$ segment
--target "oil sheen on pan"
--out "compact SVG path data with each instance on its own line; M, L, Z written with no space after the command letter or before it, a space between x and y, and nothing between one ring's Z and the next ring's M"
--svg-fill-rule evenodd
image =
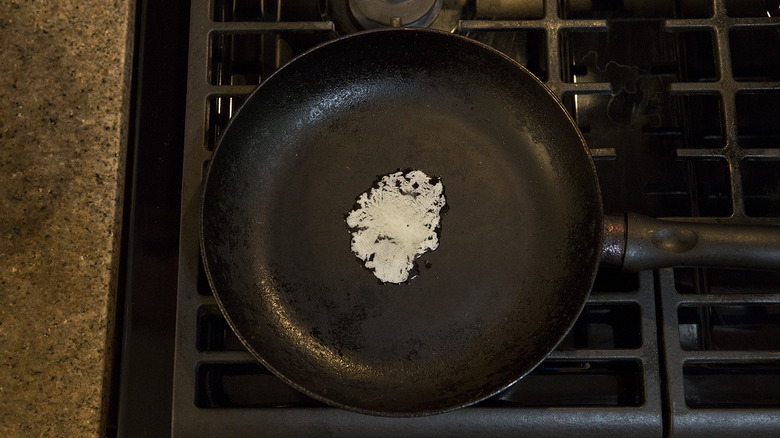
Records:
M426 252L435 250L439 245L439 231L441 224L441 214L447 209L443 183L440 178L433 178L418 169L408 171L399 171L380 177L372 187L357 198L354 208L346 215L347 226L352 236L351 249L364 266L373 273L380 282L398 284L407 282L413 278L418 271L415 260Z

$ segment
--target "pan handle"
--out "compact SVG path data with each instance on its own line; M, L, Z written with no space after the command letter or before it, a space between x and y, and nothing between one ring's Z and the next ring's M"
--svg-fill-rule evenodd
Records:
M606 216L604 222L604 237L601 260L603 264L621 266L624 271L637 271L676 266L725 267L755 269L780 270L780 226L742 225L679 222L656 219L628 212L625 216Z

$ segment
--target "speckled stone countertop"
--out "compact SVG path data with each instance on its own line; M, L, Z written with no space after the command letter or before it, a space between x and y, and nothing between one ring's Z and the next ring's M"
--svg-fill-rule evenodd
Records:
M94 436L104 434L108 375L110 364L119 237L132 41L132 0L57 1L5 0L0 3L0 206L0 420L0 436Z

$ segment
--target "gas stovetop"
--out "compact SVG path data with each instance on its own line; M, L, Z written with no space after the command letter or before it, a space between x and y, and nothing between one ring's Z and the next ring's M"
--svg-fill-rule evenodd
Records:
M123 339L113 422L122 436L238 436L319 436L325 434L365 436L437 435L634 436L780 435L780 272L716 269L676 268L630 274L601 269L584 311L568 337L534 372L500 394L471 407L436 416L406 419L372 417L328 407L294 390L254 361L224 321L207 284L199 252L198 213L202 178L219 135L244 98L271 72L314 45L377 22L368 17L355 18L353 9L367 0L302 1L192 0L187 24L186 1L157 5L140 1L135 113L124 247ZM435 0L418 22L487 43L525 66L557 94L582 131L594 157L607 213L634 211L653 216L727 223L780 225L780 25L777 2L724 0L632 1L539 1Z

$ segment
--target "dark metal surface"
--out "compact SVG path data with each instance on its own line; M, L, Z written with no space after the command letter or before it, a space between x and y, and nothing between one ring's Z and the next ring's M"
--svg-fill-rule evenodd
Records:
M569 330L583 306L595 274L601 241L601 203L594 169L578 131L555 98L535 77L500 53L465 38L431 31L383 30L347 37L314 49L275 73L247 100L228 126L212 159L204 190L202 239L207 272L217 300L240 339L266 367L311 397L356 411L385 415L418 415L445 411L480 401L515 382L547 356ZM450 207L443 220L440 248L422 257L430 268L407 285L382 285L354 261L343 219L358 194L379 175L401 168L420 169L442 178Z
M121 352L113 362L112 372L119 378L111 384L114 394L110 403L107 436L134 437L153 437L171 435L172 393L179 229L186 86L183 80L187 69L187 29L189 22L189 2L180 0L161 2L136 1L133 85L129 130L121 263L123 274L119 284L117 335L121 345Z
M604 229L600 260L601 264L614 267L622 267L626 251L626 239L627 241L625 215L621 216L611 215L605 215L604 220Z
M601 264L619 267L628 271L638 271L678 266L721 267L774 270L780 270L780 226L722 224L706 222L659 220L634 213L628 213L623 216L604 216L604 241L602 245Z
M285 42L311 35L333 37L333 23L256 21L236 7L230 17L211 22L211 1L193 1L191 14L187 120L182 197L182 216L174 389L173 435L186 437L225 434L253 436L320 436L331 433L343 436L516 436L521 432L541 436L611 436L659 436L662 427L655 316L654 281L650 272L639 275L606 272L598 278L589 299L586 315L611 314L616 320L582 318L550 358L567 363L572 370L582 370L594 361L635 367L622 367L623 371L603 370L583 377L579 384L543 373L544 363L530 374L542 380L543 387L556 388L566 396L556 401L547 397L545 391L529 391L526 401L498 401L490 400L443 415L402 419L395 419L355 414L337 409L329 409L295 391L261 367L234 337L222 317L199 264L198 237L198 212L203 168L209 161L213 144L209 140L224 121L211 126L213 118L226 119L232 115L231 104L241 102L255 86L245 86L240 75L224 76L224 80L206 80L215 65L234 71L247 65L240 50L229 56L209 49L217 36L236 43L246 35L258 42L278 41L276 53L285 54ZM542 52L541 64L516 59L544 80L555 81L560 92L602 93L609 90L609 84L573 84L560 81L562 65L558 58L558 38L539 40L550 49ZM519 33L540 28L556 35L559 25L572 22L558 15L558 2L545 2L545 20L513 24ZM617 394L631 395L639 400L639 405L614 401ZM633 336L633 343L613 342L613 333ZM276 62L276 56L251 61L264 68ZM596 157L614 157L614 150L590 149ZM523 392L535 380L524 378L513 386ZM590 401L594 387L608 396L595 402ZM253 367L250 372L236 373L238 367ZM596 20L599 29L606 30L605 22ZM282 21L293 17L282 12ZM194 341L206 337L214 342Z
M672 435L681 437L728 436L780 436L780 408L749 401L728 405L735 400L724 393L715 396L719 402L704 407L689 403L690 395L698 386L691 383L688 365L697 364L717 378L701 385L722 390L734 383L754 392L767 384L765 378L756 372L749 383L735 381L730 375L737 364L759 365L777 368L777 352L780 348L775 342L773 348L755 349L746 342L737 343L728 351L720 351L707 342L713 331L710 320L722 318L711 306L717 304L740 307L749 304L764 306L780 302L780 283L776 272L702 269L664 269L659 272L659 282L662 332L665 342L664 362L667 370L669 423ZM774 114L769 106L739 104L742 99L771 97L780 87L777 76L770 73L778 58L776 48L780 39L780 23L774 11L768 11L772 2L712 1L712 13L702 19L678 19L665 21L665 30L680 33L706 29L712 35L717 71L715 78L705 81L669 84L669 92L678 95L713 95L718 98L722 142L716 146L678 149L677 156L689 160L721 160L727 164L732 213L724 218L711 218L712 222L779 224L777 209L750 209L757 199L772 202L770 192L748 188L747 183L750 169L756 164L776 163L780 155L780 148L761 148L748 133L749 120L764 120L763 113ZM684 324L680 316L681 306L701 306L694 324ZM694 337L704 345L694 349L685 347L682 342L693 329ZM770 184L776 177L764 172L762 184ZM746 70L739 61L747 58L754 68ZM744 324L754 327L762 327L758 322L747 319ZM745 340L763 335L748 330ZM690 283L684 274L691 273ZM739 43L741 35L749 36ZM764 138L772 133L765 131Z
M642 215L628 214L626 222L626 245L623 268L632 271L636 271L677 266L715 266L737 268L780 270L780 226L755 226L683 222L653 219Z
M777 408L743 400L743 405L720 408L687 402L698 391L707 391L724 403L733 403L730 386L759 396L761 388L771 389L765 369L776 363L777 338L758 331L768 325L752 316L743 318L742 337L728 345L729 351L712 349L724 318L712 305L763 308L780 302L780 278L773 272L703 269L668 269L631 274L602 269L580 320L550 357L580 371L587 363L635 364L640 384L625 386L625 371L582 375L581 382L546 374L547 361L515 385L511 398L500 394L477 405L442 415L404 419L382 418L329 409L295 391L263 369L233 336L222 318L199 267L197 223L202 174L214 144L209 140L233 113L231 109L255 88L235 72L256 66L262 77L289 58L288 40L295 55L308 46L300 42L311 37L333 38L333 22L319 22L318 12L302 14L294 1L286 1L279 16L274 2L192 0L181 221L177 302L172 428L174 436L493 436L581 437L586 436L699 436L715 429L721 436L769 436L780 422ZM470 12L462 13L458 32L494 46L523 64L556 92L581 128L595 159L607 211L630 211L684 221L699 215L712 222L777 224L780 205L772 189L779 180L776 110L779 104L777 67L776 18L767 18L764 1L697 1L597 2L590 11L586 2L544 1L544 16L538 20L469 20ZM763 365L748 384L729 376L724 364ZM609 396L593 404L593 389L608 393L639 396L640 406L615 403ZM726 136L741 147L733 168L721 157ZM693 381L689 362L704 363L715 381ZM214 81L209 73L216 64L233 70L233 75ZM168 435L148 419L142 423L149 436ZM610 333L635 334L635 343L613 342ZM678 315L678 310L690 305L704 306L695 317ZM159 400L157 387L146 387L147 398ZM598 54L597 65L583 62L590 51ZM152 230L159 222L151 219L138 225ZM137 301L162 293L155 287ZM564 391L567 396L552 400L547 394ZM659 92L651 86L662 81L667 90ZM233 41L229 56L219 48ZM253 367L251 373L236 374L240 367ZM534 390L537 379L549 392ZM691 350L692 341L704 346ZM166 415L162 409L148 415ZM154 308L153 298L144 306Z
M775 396L780 368L777 357L780 346L777 333L762 333L766 326L755 314L748 314L731 326L731 333L725 333L733 338L729 345L719 346L716 341L718 325L726 323L722 308L742 310L750 308L776 313L780 298L780 273L744 270L688 269L676 269L658 270L662 331L666 344L665 362L667 369L669 408L674 436L699 438L711 436L740 437L748 431L756 436L780 437L780 407ZM699 393L707 394L703 400L697 402L696 398ZM756 340L770 340L758 346Z
M475 5L475 18L480 19L499 19L506 20L537 19L543 17L544 13L544 4L543 0L505 0L501 1L487 0L476 0Z

